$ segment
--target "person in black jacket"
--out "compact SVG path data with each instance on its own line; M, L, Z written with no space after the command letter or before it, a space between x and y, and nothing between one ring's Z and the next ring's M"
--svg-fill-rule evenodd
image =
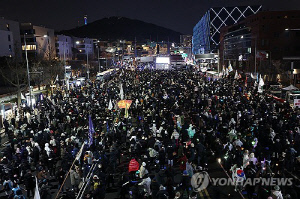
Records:
M169 194L165 187L164 188L161 184L160 189L156 195L157 199L167 199L169 196Z
M190 192L189 190L191 185L190 182L191 182L191 178L189 176L187 171L186 170L184 171L183 172L181 183L181 188L183 195L185 190L186 191L189 199Z
M34 192L35 186L36 182L35 184L35 179L33 175L32 174L30 169L28 169L26 174L24 176L24 181L25 187L27 191L27 198L30 198L30 193L32 193L32 197L34 197Z
M101 184L98 184L96 189L93 193L93 198L96 199L105 199L106 192L105 191L105 186Z

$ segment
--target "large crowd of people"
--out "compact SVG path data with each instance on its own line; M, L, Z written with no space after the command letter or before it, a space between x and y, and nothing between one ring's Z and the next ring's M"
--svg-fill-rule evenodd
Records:
M253 83L245 86L245 82L231 77L213 79L198 71L193 70L177 71L129 71L121 70L109 80L99 81L87 81L84 86L76 86L67 91L63 85L51 95L46 96L31 109L27 107L22 110L18 119L13 118L4 122L5 135L9 141L5 147L1 163L1 183L8 198L33 198L37 180L41 198L56 198L51 189L61 192L60 197L76 198L76 194L87 177L93 163L98 163L93 172L90 185L85 192L82 198L106 198L110 189L117 188L119 198L195 198L199 197L191 185L191 178L195 172L207 169L209 174L209 160L219 161L223 168L236 179L237 170L241 168L244 172L243 178L285 178L290 174L296 174L300 169L300 110L291 108L288 104L283 104L263 94L257 92L257 88ZM259 183L254 186L234 187L235 191L244 191L247 198L259 198L266 199L291 198L296 199L300 197L299 180L295 178L292 186L263 186ZM118 109L117 102L122 98L133 101L129 109ZM214 186L212 198L228 197L229 193ZM89 137L89 116L94 126L93 138ZM124 94L119 94L121 86ZM108 108L111 100L113 107ZM53 186L54 181L58 186ZM20 187L25 185L25 190ZM63 194L70 190L68 194Z

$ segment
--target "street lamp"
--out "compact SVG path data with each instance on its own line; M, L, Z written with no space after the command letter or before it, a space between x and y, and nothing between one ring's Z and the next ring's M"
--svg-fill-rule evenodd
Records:
M98 60L99 70L99 74L101 70L100 67L100 63L99 52L99 48L100 48L97 44L98 56Z
M29 96L30 104L30 108L32 108L31 92L30 77L29 69L29 65L27 51L26 35L28 33L24 33L24 42L25 54L27 69L28 82L29 88Z
M85 49L87 57L87 75L89 80L89 72L90 74L89 67L89 63L88 65L89 58L89 54L87 46L87 42L85 42Z

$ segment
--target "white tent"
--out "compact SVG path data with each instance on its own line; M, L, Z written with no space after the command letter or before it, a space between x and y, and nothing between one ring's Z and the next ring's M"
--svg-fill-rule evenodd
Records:
M282 89L288 91L295 90L300 90L298 88L292 85L289 86Z

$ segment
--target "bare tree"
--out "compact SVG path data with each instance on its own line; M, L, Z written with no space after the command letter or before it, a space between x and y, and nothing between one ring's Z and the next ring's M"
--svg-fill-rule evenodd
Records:
M3 64L0 64L0 73L4 80L11 85L17 88L17 99L18 109L21 103L21 94L22 88L28 84L27 79L27 75L26 66L25 62L18 62L17 60L9 58L6 58Z

